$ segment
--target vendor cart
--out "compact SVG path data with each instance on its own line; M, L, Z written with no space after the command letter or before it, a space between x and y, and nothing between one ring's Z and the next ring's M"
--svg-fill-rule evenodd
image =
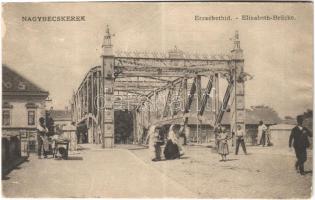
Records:
M57 139L55 140L54 141L54 155L53 153L54 158L57 158L59 154L61 158L64 159L68 159L69 145L69 140L63 139Z

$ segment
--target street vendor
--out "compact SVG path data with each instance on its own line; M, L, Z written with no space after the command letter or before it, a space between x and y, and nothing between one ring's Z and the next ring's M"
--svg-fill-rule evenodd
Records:
M39 125L37 127L37 131L38 151L38 158L41 159L42 150L43 150L43 154L44 158L47 158L47 153L49 146L48 142L48 138L47 133L48 135L48 130L45 125L45 119L42 117L40 117L39 120Z
M56 135L53 135L51 139L52 139L52 144L54 152L54 157L59 157L63 158L66 157L67 151L68 151L68 147L65 148L64 146L57 145L61 143L65 144L69 144L69 140L61 134L62 135L58 134L54 134Z

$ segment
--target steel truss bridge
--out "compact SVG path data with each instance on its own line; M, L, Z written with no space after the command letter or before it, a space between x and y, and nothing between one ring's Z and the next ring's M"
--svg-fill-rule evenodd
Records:
M192 115L190 111L193 104L198 108L194 114L201 121L207 118L207 122L213 127L221 122L224 113L229 106L231 131L235 131L237 125L241 125L245 131L245 90L244 85L248 75L244 70L244 64L243 51L240 46L239 34L236 30L233 40L234 48L225 55L189 54L175 48L167 53L147 52L133 52L113 51L112 36L107 25L106 32L102 46L101 65L90 69L78 88L74 93L71 105L73 120L79 123L84 121L88 123L89 131L88 139L90 143L102 143L103 148L111 148L114 144L114 111L120 109L127 109L132 111L134 128L133 133L134 140L139 140L144 128L154 124L162 125L172 120L180 118L186 122L188 116ZM226 80L227 85L223 99L219 98L219 82L222 78ZM206 88L202 90L201 83L201 77L208 80ZM211 113L207 112L209 116L204 116L205 110L210 106Z

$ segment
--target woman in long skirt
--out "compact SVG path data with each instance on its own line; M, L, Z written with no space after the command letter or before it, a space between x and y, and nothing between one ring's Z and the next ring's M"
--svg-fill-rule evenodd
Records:
M156 161L161 160L158 150L159 151L161 150L157 147L156 143L159 141L157 141L158 135L156 128L158 128L154 125L150 126L146 140L147 141L149 140L148 144L150 152L151 158L152 161Z
M178 139L175 132L174 127L174 125L171 125L170 130L169 128L168 138L164 151L165 160L166 159L173 159L180 158L180 154L178 144Z
M226 157L229 153L228 140L232 138L228 137L227 132L226 134L225 130L221 130L223 131L219 134L218 141L218 152L221 156L222 160L220 161L226 161Z

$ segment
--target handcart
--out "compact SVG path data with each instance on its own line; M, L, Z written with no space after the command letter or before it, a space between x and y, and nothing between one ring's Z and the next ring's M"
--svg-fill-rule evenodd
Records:
M55 158L57 158L58 154L59 154L62 159L66 159L66 160L68 159L69 145L69 140L65 139L57 139L55 140L54 141L54 148L53 153L54 151L53 156Z

